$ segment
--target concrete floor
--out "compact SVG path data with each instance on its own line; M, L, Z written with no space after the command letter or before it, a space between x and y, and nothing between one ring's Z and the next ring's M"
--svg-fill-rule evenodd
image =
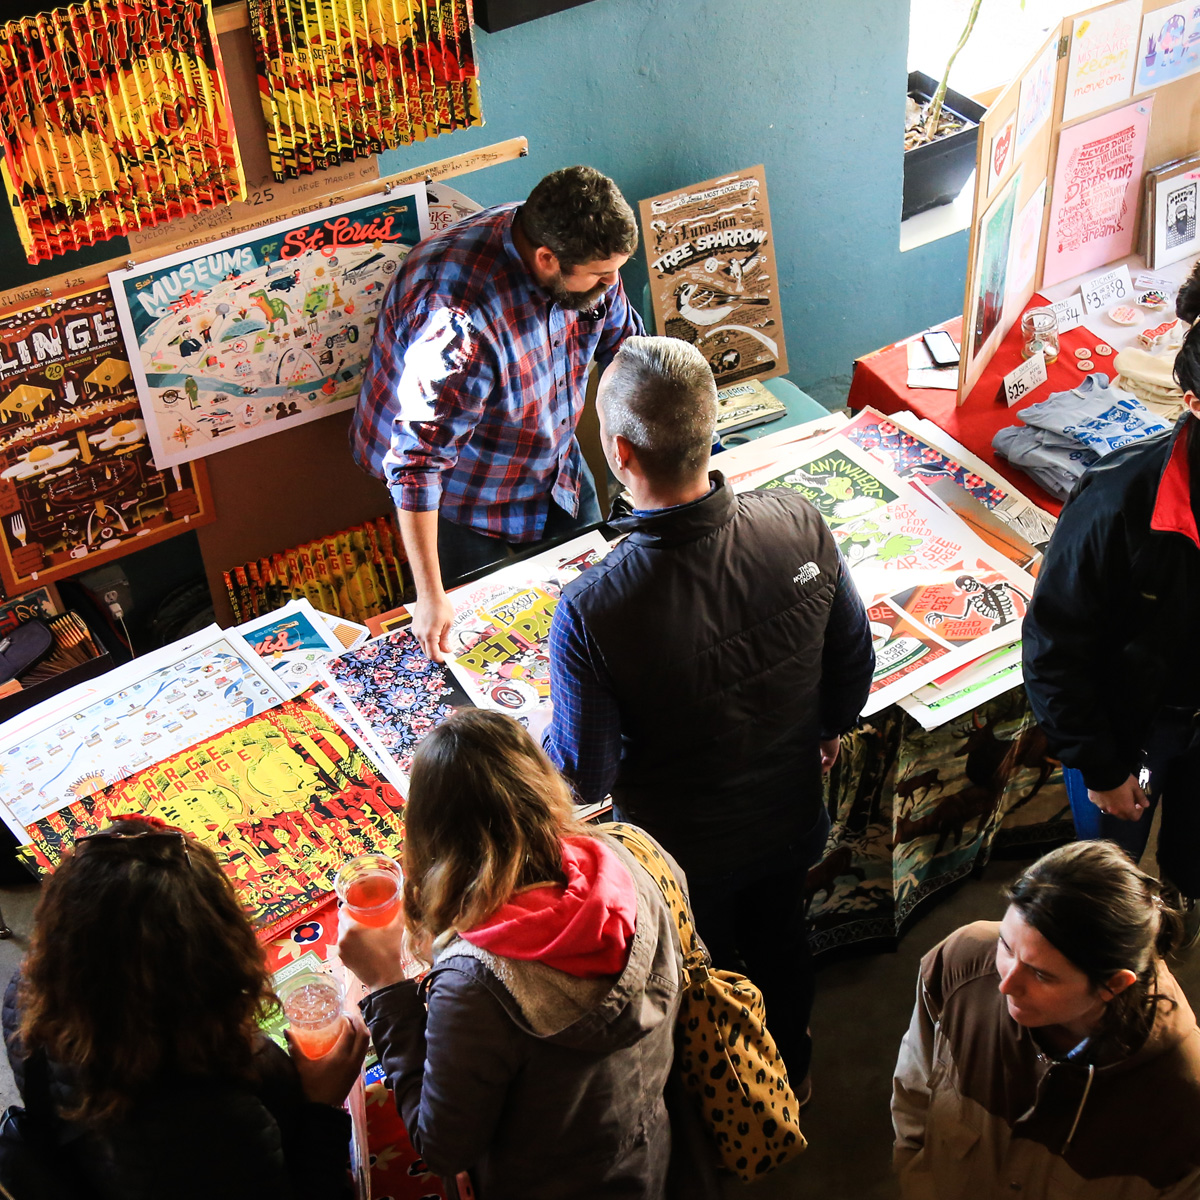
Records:
M790 1200L804 1196L844 1197L856 1200L894 1200L899 1194L890 1167L892 1137L889 1112L892 1070L900 1040L910 1019L919 960L925 952L959 926L978 919L998 919L1002 915L1001 886L1020 872L1024 862L991 863L980 880L969 880L955 894L928 912L902 941L897 953L868 955L832 964L821 971L814 1017L814 1099L804 1113L803 1127L810 1144L806 1154L749 1189L732 1179L724 1187L725 1200ZM38 888L0 888L0 905L16 937L0 942L0 979L6 982L26 950ZM1200 953L1172 966L1194 1007L1200 1004ZM18 1100L6 1059L0 1056L0 1109Z

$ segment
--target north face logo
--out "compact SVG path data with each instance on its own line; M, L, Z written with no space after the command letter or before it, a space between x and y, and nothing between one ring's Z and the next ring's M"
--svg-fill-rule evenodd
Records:
M794 577L793 582L801 585L806 584L819 576L821 572L819 566L814 562L810 561L802 566Z

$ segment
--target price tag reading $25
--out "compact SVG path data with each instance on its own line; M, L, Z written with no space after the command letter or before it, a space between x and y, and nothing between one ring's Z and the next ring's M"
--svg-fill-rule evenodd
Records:
M1039 351L1004 377L1003 384L1006 402L1009 407L1026 397L1048 379L1044 353Z

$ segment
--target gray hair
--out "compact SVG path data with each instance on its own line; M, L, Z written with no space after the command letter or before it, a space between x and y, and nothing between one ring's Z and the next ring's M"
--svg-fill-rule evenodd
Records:
M716 386L710 366L700 351L692 344L670 337L630 337L622 344L597 398L603 409L608 435L621 435L631 443L646 474L661 482L679 482L691 478L707 464L717 415Z

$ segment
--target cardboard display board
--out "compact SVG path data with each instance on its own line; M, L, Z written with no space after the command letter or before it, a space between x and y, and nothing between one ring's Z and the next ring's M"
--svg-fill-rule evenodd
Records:
M970 233L958 394L960 405L979 380L1018 315L1042 286L1100 268L1126 255L1139 244L1143 173L1163 163L1200 151L1200 68L1187 57L1194 47L1190 39L1191 5L1162 5L1161 0L1120 0L1084 10L1065 18L1016 79L1001 93L980 122L973 220ZM1038 112L1045 103L1046 68L1054 61L1053 95L1047 119ZM1008 232L1008 254L1001 269L1001 239L1010 202L1014 213ZM1095 202L1101 190L1108 193L1101 220ZM994 294L1002 277L1003 296ZM1085 211L1078 206L1090 195Z
M720 388L752 376L761 379L786 373L787 363L764 170L761 165L642 201L639 207L646 250L656 327L666 334L695 344L709 362Z

